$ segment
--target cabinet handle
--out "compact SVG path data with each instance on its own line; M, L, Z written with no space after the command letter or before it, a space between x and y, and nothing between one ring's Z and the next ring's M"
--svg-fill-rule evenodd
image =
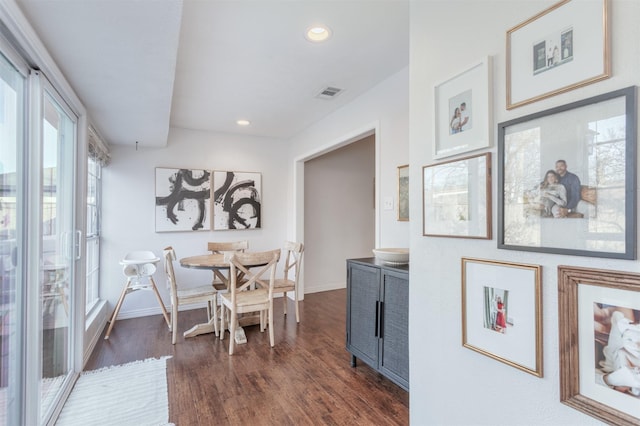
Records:
M384 330L384 302L379 302L379 307L380 311L379 315L380 319L379 324L379 336L381 339L384 338L383 332Z
M378 328L379 320L379 301L376 301L375 314L376 312L375 325L374 323L375 328L374 333L375 333L375 337L378 337L379 331L379 326Z

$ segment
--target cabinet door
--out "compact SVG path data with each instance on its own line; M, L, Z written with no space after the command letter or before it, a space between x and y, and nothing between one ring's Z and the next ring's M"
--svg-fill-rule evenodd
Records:
M408 390L409 381L408 313L409 291L408 275L384 270L382 274L382 281L383 303L380 317L381 337L382 341L380 359L380 370L383 374L392 379L402 387Z
M380 286L380 269L352 263L348 263L347 296L347 349L354 355L374 368L378 368L379 334L377 319L378 315L378 305Z

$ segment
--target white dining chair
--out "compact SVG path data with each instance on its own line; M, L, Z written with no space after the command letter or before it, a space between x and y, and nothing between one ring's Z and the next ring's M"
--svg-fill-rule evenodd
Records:
M283 294L284 311L284 315L287 316L287 292L293 292L295 306L296 322L300 323L299 310L299 305L298 286L304 250L304 244L297 242L285 241L284 245L282 249L285 261L284 268L284 276L275 280L274 287L274 294Z
M209 242L206 249L213 254L222 254L234 252L243 252L248 249L248 240L239 240L241 241L223 242ZM229 277L225 277L220 270L214 270L212 284L217 290L222 291L226 290L226 286L225 282L229 282Z
M220 339L224 340L225 320L225 311L229 311L229 329L230 333L229 354L233 354L235 346L235 331L238 325L238 313L260 312L260 332L264 331L265 327L269 328L270 347L274 347L273 314L273 293L276 268L280 255L280 249L263 252L243 253L238 252L228 254L228 259L230 266L230 276L231 280L229 292L220 295L221 305L222 310ZM254 267L259 269L255 273L249 265L263 265ZM268 274L268 278L262 278Z
M170 245L163 250L167 280L167 285L170 291L171 299L171 318L172 344L176 343L177 332L178 310L179 306L197 303L206 303L207 313L207 321L213 320L215 336L219 334L218 328L217 311L216 306L217 290L210 284L201 286L181 289L177 283L173 263L176 259L176 253Z

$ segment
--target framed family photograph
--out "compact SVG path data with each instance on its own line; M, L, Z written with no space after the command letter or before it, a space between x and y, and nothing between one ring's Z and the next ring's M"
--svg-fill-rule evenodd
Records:
M541 266L470 258L462 258L462 336L463 346L538 377L543 376L542 339L542 323Z
M491 209L491 153L477 155L423 167L423 235L427 236L450 237L458 237L482 239L491 239L491 224L492 220Z
M560 398L563 403L609 424L622 425L640 425L640 274L627 272L581 268L568 266L558 266L560 363Z
M524 105L608 78L610 74L610 63L608 9L609 0L582 1L578 0L563 0L544 10L507 31L507 57L506 61L507 87L507 110Z
M409 165L398 166L398 204L397 221L409 221Z
M438 159L468 152L490 146L491 113L490 81L491 71L491 64L490 57L486 57L479 62L473 64L468 69L435 86L434 94L435 104L435 139L433 157Z
M636 87L630 87L498 124L498 209L498 248L586 256L631 259L636 258L636 138L637 132Z

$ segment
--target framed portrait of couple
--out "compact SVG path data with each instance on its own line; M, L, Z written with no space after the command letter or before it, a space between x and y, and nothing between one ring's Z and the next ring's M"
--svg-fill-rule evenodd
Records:
M498 248L575 255L626 259L636 259L636 141L637 127L636 86L615 91L498 124L498 221Z
M433 158L438 159L469 152L490 146L491 101L490 92L491 64L490 57L485 57L449 79L438 84L434 87L435 111L435 138Z

